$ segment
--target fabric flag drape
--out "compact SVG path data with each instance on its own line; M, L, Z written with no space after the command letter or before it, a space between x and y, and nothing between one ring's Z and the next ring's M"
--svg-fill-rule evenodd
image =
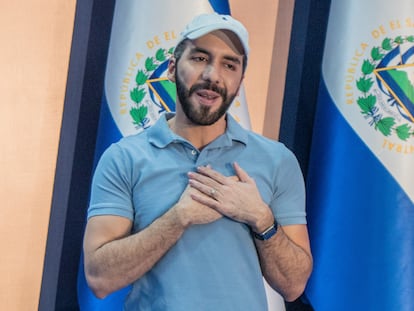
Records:
M309 230L314 258L314 269L306 290L306 296L316 311L383 310L409 311L414 309L414 95L414 2L410 0L350 0L346 1L332 0L322 68L322 78L314 129L310 163L307 181Z
M175 111L175 86L165 78L168 60L171 55L180 32L189 21L196 15L215 11L222 14L230 14L228 0L182 0L177 2L165 0L139 1L130 0L116 1L112 27L105 78L104 90L95 155L95 163L109 145L123 137L137 133L151 126L164 111ZM82 259L78 280L78 299L81 310L121 310L124 299L130 288L128 287L110 295L102 300L96 298L86 284L83 268ZM246 128L250 128L250 122L244 94L243 86L230 109L230 113ZM270 310L278 311L285 310L282 298L266 284L266 289Z

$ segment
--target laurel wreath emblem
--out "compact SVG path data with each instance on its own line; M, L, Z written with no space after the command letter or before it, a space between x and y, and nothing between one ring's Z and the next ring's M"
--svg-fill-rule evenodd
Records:
M396 47L406 42L414 43L414 36L399 36L394 39L386 38L382 41L381 46L372 47L371 52L370 59L365 59L361 67L362 77L356 81L356 85L359 91L360 91L364 94L357 99L357 103L361 110L361 113L368 119L370 119L369 124L379 131L385 136L389 136L394 132L401 140L405 141L414 136L414 131L408 123L397 125L394 117L383 117L377 105L377 98L370 91L374 83L372 76L377 65L386 55L390 51Z
M145 61L145 68L138 70L135 79L136 84L134 88L130 91L130 97L133 103L131 107L129 112L132 119L133 124L138 128L146 128L150 120L147 116L148 114L148 105L142 102L147 94L147 90L145 86L147 81L152 74L158 67L161 64L170 57L173 53L174 48L173 47L168 50L161 48L157 50L155 56L151 57L147 57Z

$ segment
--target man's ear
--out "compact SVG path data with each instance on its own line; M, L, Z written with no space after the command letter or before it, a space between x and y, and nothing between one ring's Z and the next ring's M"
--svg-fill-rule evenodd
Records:
M174 56L172 56L169 61L168 66L167 73L167 77L170 81L175 83L175 76L176 64L176 60Z

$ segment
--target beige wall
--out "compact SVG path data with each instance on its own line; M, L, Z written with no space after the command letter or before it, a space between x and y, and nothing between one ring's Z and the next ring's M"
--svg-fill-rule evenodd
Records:
M234 0L230 0L232 15L241 20L249 30L250 37L251 51L248 67L245 80L246 95L251 122L252 130L274 139L278 139L279 126L285 81L285 76L292 18L294 4L294 0L262 0L258 2Z
M2 149L0 155L0 195L2 202L0 209L0 247L2 254L0 258L0 293L1 309L11 311L36 310L39 296L43 262L49 217L54 175L68 64L75 7L75 0L16 0L0 2L0 67L2 71L0 78L0 92L2 99L0 106L0 131L2 135ZM281 98L284 82L284 64L282 47L282 59L276 66L272 59L275 46L287 44L286 40L274 40L275 29L286 34L286 24L275 23L279 6L278 0L261 0L260 6L248 0L230 0L233 15L240 19L250 31L252 51L245 84L253 131L262 132L266 108L269 101L268 80L275 79L276 95L272 85L274 101L270 101L276 112L280 110ZM277 129L278 115L269 122ZM290 0L282 3L294 3Z
M0 209L0 304L2 310L37 310L47 230L48 226L52 190L64 96L75 6L75 0L16 0L0 2L0 66L1 70L0 81L1 102L0 107L0 133L2 133L2 144L0 156L0 194L2 205Z
M238 0L233 0L228 2L230 2L232 14L243 22L249 31L249 39L251 47L250 57L245 79L245 89L252 129L257 132L262 132L263 121L267 95L267 83L262 83L269 79L275 28L276 22L276 14L278 6L278 0L261 0L260 5L254 4L251 0L249 5L243 4Z

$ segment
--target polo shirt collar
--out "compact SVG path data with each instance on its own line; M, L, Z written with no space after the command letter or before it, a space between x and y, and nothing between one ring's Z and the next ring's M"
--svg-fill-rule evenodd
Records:
M173 132L168 125L167 121L173 117L174 117L175 113L168 112L161 115L154 125L147 130L148 139L150 143L159 148L164 148L171 143L175 143L179 142L184 143L188 143L188 141ZM227 113L226 117L227 121L227 125L226 132L215 140L212 144L219 139L222 146L227 146L231 145L233 141L237 141L246 145L248 136L247 132L231 115Z

